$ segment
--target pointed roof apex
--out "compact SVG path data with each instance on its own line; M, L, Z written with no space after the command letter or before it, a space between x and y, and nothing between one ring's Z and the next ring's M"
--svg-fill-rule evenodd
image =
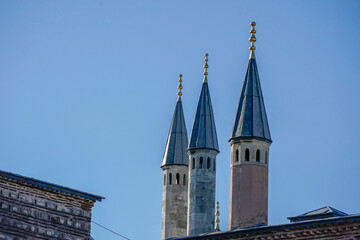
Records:
M203 67L204 67L204 74L203 72L204 77L203 81L204 83L207 82L207 75L208 75L207 71L208 67L208 62L207 64L208 60L208 53L205 53L205 63Z
M252 29L250 30L251 35L249 39L251 43L250 49L251 51L247 69L241 93L235 117L232 131L230 141L242 139L259 139L270 143L272 142L264 103L256 61L254 52L255 50L254 42L256 41L255 34L256 32L254 28L256 24L252 21L251 25Z
M256 43L256 39L255 35L256 31L255 28L256 24L255 22L251 22L250 25L251 25L251 29L250 31L251 35L249 39L250 43L251 41L251 46L249 48L251 51L250 55L250 59L255 59L255 51L256 47L254 45L255 41Z
M188 165L188 157L187 153L188 139L186 128L181 98L182 94L181 92L182 86L181 84L182 80L182 76L180 73L179 78L179 83L178 88L179 90L178 94L178 98L175 109L170 127L165 149L163 158L161 166L162 167L170 165Z
M179 81L178 90L179 90L177 94L178 96L178 101L181 101L182 92L181 91L183 88L181 82L182 84L182 79L183 75L181 74L179 74L179 78L178 83Z
M218 143L214 117L208 84L207 79L208 72L207 74L208 63L207 65L208 58L208 54L205 54L204 78L195 116L191 134L190 138L189 149L211 149L219 152L218 147Z

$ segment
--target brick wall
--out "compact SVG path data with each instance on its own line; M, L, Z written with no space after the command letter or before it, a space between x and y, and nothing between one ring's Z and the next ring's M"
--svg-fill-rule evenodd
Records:
M47 189L34 186L0 177L0 239L13 240L55 239L74 240L86 240L90 238L91 211L94 201L84 198L64 193L57 192Z

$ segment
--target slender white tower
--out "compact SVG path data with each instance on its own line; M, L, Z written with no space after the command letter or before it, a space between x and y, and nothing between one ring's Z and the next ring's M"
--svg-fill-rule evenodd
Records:
M187 210L188 204L187 200L188 194L188 160L187 151L188 141L186 128L181 98L182 94L182 74L179 75L178 97L168 136L162 163L161 167L163 170L163 192L162 215L162 240L170 238L187 236Z
M208 61L208 54L205 54L204 77L201 91L194 120L188 151L189 157L189 181L188 214L187 231L188 235L192 235L214 231L215 209L215 191L216 169L216 157L219 152L218 147L218 143L213 112L208 85L207 77Z

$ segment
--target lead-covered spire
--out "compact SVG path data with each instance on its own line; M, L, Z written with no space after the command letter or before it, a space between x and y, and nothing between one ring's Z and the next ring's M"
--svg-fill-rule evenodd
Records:
M186 128L183 110L181 98L182 94L181 89L182 91L182 76L180 73L179 78L179 83L178 88L179 90L177 94L178 98L175 109L170 128L168 136L164 154L161 166L162 167L169 165L188 165L188 158L187 151L188 141Z
M235 117L230 140L245 139L254 138L267 141L272 142L264 103L256 61L254 52L255 50L254 42L256 41L255 34L255 22L251 22L251 36L249 40L251 44L250 48L251 52L243 86L241 93L237 110Z
M207 72L208 66L207 61L208 63L208 54L205 54L204 74L203 72L204 77L201 91L194 120L193 126L190 138L189 150L194 149L213 149L218 151L218 143L214 117L211 101L208 85L207 77L208 73Z

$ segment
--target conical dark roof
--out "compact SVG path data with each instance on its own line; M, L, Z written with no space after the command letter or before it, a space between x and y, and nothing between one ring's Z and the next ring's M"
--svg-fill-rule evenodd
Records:
M250 57L241 94L240 97L238 106L234 121L233 127L230 140L243 139L248 139L255 138L267 141L272 143L269 127L262 93L260 83L256 61L254 52Z
M204 80L201 91L198 103L194 121L192 131L190 138L189 149L196 149L200 148L205 149L213 149L219 152L217 136L216 130L213 111L211 101L208 85L208 82Z
M188 157L187 152L188 140L183 110L181 98L179 97L178 101L177 101L169 132L166 145L162 163L161 167L168 165L188 165Z

